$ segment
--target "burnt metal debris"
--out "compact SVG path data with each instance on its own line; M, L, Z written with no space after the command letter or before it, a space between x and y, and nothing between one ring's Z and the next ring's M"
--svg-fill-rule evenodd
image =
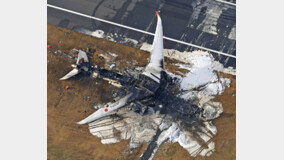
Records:
M150 142L145 152L140 158L143 159L152 159L160 144L166 139L164 131L171 133L182 128L197 135L208 134L209 129L206 126L207 117L217 118L217 115L211 116L211 112L205 111L203 107L199 107L198 104L194 104L192 100L187 100L180 97L179 94L173 91L178 84L176 79L164 70L163 36L161 18L157 12L157 18L158 18L154 41L149 63L144 70L132 70L124 71L119 73L114 71L91 65L85 52L81 50L79 50L77 62L73 70L60 79L64 80L81 73L85 75L92 75L92 77L98 77L106 80L113 85L122 88L125 92L116 100L112 103L108 104L104 107L100 108L95 112L77 124L87 124L88 122L90 128L94 128L97 124L104 125L103 121L109 121L104 118L111 117L111 121L118 121L122 119L128 118L131 116L137 119L146 119L149 123L140 122L139 125L144 125L152 129L153 136L149 136L146 138L151 138ZM161 119L161 122L156 123L154 128L151 121L156 121L150 117L153 115ZM115 130L112 135L99 135L102 136L111 136L107 139L114 137L119 131ZM167 121L172 123L166 127L162 122ZM204 140L201 144L209 143L211 141L202 139ZM201 152L203 150L199 148L197 152ZM201 138L196 137L197 140ZM157 140L161 138L162 136L162 140ZM121 110L127 110L124 112ZM127 112L129 116L126 116Z
M173 93L172 89L177 87L177 83L176 79L170 76L164 71L161 72L161 76L160 83L158 83L152 79L138 72L142 71L135 70L125 71L120 73L95 66L89 64L89 62L80 64L76 67L81 70L83 75L88 76L95 74L97 75L97 77L110 79L118 82L122 85L122 89L126 91L125 95L121 95L120 97L123 97L128 94L132 93L127 102L130 105L127 105L128 111L132 111L137 113L142 116L151 112L158 113L162 115L170 117L171 121L178 123L182 127L188 130L193 131L201 131L197 125L203 125L206 120L204 116L204 109L191 102L190 100L186 100ZM158 138L154 136L152 141L141 158L142 159L149 159L152 154L154 146L156 146L155 141ZM158 128L156 136L158 136L161 132ZM120 117L115 113L109 116ZM88 67L87 71L81 68L83 67Z

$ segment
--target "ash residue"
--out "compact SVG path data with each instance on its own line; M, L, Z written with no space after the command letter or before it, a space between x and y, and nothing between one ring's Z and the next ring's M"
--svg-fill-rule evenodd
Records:
M217 134L217 128L212 124L212 120L220 116L223 111L222 103L211 101L215 96L223 93L226 86L229 86L230 80L226 78L219 78L214 70L214 64L216 64L212 56L208 52L198 52L188 53L187 57L189 65L176 64L190 71L183 76L178 76L171 73L168 73L170 79L174 79L173 83L165 87L168 88L153 99L150 99L144 102L131 103L126 107L120 109L111 115L95 121L89 124L90 133L100 138L103 144L115 143L125 139L130 139L129 149L137 147L142 143L146 143L149 145L142 156L141 154L141 159L152 159L160 145L164 142L177 142L193 156L201 155L202 156L210 156L215 149L215 144L212 140L213 136ZM179 91L173 95L171 91L172 86L179 86Z

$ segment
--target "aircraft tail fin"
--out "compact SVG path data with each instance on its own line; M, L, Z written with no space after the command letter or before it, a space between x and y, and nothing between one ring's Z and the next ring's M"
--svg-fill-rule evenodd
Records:
M78 65L84 61L85 62L89 62L86 52L85 52L81 50L79 50L78 56L76 64Z

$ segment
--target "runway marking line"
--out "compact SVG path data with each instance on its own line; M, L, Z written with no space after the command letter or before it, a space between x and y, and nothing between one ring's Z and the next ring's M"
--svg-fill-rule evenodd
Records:
M154 36L155 34L153 33L138 29L124 25L117 23L106 20L99 18L88 15L74 11L67 9L52 5L48 4L47 5L48 7L63 11L74 14L84 17L100 21L106 23L110 24L124 28L128 29L142 33L149 35L150 35ZM204 47L189 43L175 39L167 37L164 36L164 39L175 42L186 45L203 50L204 50L215 53L223 55L229 57L236 58L236 56L226 53L225 53L215 50Z
M231 2L228 2L224 0L215 0L218 2L227 4L231 5L236 6L236 4Z

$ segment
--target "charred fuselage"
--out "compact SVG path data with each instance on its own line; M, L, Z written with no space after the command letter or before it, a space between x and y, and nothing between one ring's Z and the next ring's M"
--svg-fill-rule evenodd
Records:
M172 92L172 88L175 88L176 86L175 80L171 77L164 71L161 72L160 84L151 78L141 73L136 75L130 74L128 72L124 72L124 74L118 73L117 72L92 66L91 65L89 71L93 72L99 76L99 77L108 79L119 82L122 86L122 88L126 91L126 95L131 93L131 96L127 99L128 103L135 103L132 105L130 105L130 109L138 113L143 114L150 108L156 112L158 111L163 114L171 115L172 118L177 121L182 120L184 126L191 126L197 122L198 122L201 115L203 109L192 103L177 96L179 95Z

